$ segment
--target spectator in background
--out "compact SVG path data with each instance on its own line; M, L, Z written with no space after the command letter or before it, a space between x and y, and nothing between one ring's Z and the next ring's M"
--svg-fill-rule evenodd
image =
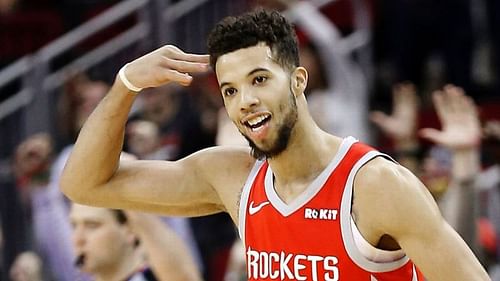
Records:
M81 270L90 274L96 281L115 280L201 280L199 272L183 241L158 218L151 215L139 214L130 212L126 214L122 211L105 209L73 204L71 208L70 218L73 229L73 243L77 256L75 263Z
M437 200L444 217L457 231L475 252L479 252L476 224L479 210L475 182L481 168L479 156L480 152L481 128L476 107L472 99L464 94L462 89L455 86L449 85L433 93L434 104L442 129L425 128L418 130L417 117L419 110L419 103L415 87L411 84L401 84L395 86L393 91L394 101L393 111L390 116L380 112L372 113L372 119L393 142L396 156L400 162L410 167L423 181ZM433 145L422 159L419 137L429 140Z
M74 239L75 249L71 245L71 228L68 218L68 205L66 199L59 191L58 182L54 182L54 178L58 178L61 171L57 168L63 166L66 159L60 157L53 165L52 176L48 184L32 186L31 193L31 205L36 251L43 257L44 265L48 275L59 281L87 280L95 278L99 280L115 280L116 276L107 274L119 274L123 268L118 269L114 266L120 265L131 271L130 263L134 261L143 266L153 262L157 268L154 272L161 280L199 280L199 271L184 243L161 219L146 215L132 213L130 217L134 223L128 223L123 212L72 205L71 214L74 224L79 223L87 232L78 234L79 240ZM123 240L124 236L119 236L124 233L116 231L117 222L123 225L122 230L126 228L130 232L131 227L140 234L144 241L144 249L132 250L133 239ZM86 254L88 249L90 254L86 257L92 258L95 251L99 257L100 250L110 254L94 261L89 267L82 267L82 271L90 274L92 278L82 275L75 265L75 261L82 253ZM104 237L100 236L99 225L110 223L109 217L101 214L118 214L119 220L112 224L115 228L109 235ZM178 232L188 226L179 223L174 220L172 224ZM154 276L150 270L139 271L150 279ZM16 272L23 272L24 267L20 267ZM187 241L186 232L180 232ZM152 256L148 261L144 258ZM80 260L77 265L82 265ZM95 246L95 240L99 240Z
M199 112L193 109L194 105L192 98L186 92L176 85L167 85L159 88L147 89L139 98L141 106L131 117L129 122L136 120L144 120L154 122L159 129L160 139L160 145L164 147L170 154L163 160L176 160L196 150L208 146L212 141L207 137L202 129Z
M0 175L0 211L2 227L0 228L3 232L4 244L2 255L4 274L1 279L8 279L8 271L15 259L20 253L25 251L34 250L36 245L34 241L32 208L31 203L31 191L36 188L39 184L46 184L48 180L48 169L52 154L52 143L50 137L46 134L39 133L32 136L21 143L17 148L14 154L12 164L9 171L6 171Z
M211 93L206 85L198 84L193 87L189 93L177 85L170 84L158 88L146 89L138 97L138 108L128 120L128 130L129 134L126 140L126 151L131 152L135 151L142 154L146 151L154 151L150 145L137 141L145 136L140 136L139 131L149 132L153 137L156 133L150 125L143 126L145 121L154 123L158 127L160 139L156 152L148 156L163 157L162 160L177 160L199 149L213 145L214 141L214 136L212 123L216 123L216 118L212 118L212 111L216 112L214 108L214 97L220 100L220 96L216 96ZM192 231L198 246L202 261L205 279L209 281L221 279L224 272L224 268L230 248L235 238L235 233L231 220L227 214L217 214L208 216L197 217L189 219ZM205 81L211 78L205 76ZM152 145L158 141L151 141Z
M54 179L54 172L52 162L53 141L48 134L37 134L27 139L19 145L16 155L16 161L24 163L18 166L18 171L23 171L18 178L18 191L22 199L27 219L27 231L23 234L29 237L30 244L27 249L36 252L43 261L44 272L48 277L59 281L76 280L78 276L73 267L72 261L74 256L69 242L70 230L68 223L58 223L67 220L68 208L65 197L58 189L58 183ZM56 160L56 167L61 164Z
M92 111L106 94L109 89L109 85L102 81L95 81L91 80L84 74L76 74L65 86L65 88L59 100L58 109L58 124L62 140L61 141L64 145L71 144L75 141L78 134L83 124Z
M11 281L42 281L44 280L42 272L42 262L40 258L36 253L32 252L23 252L17 257L14 263L11 268L9 273Z
M16 7L19 1L20 0L0 0L0 17L5 14L7 14L13 11Z
M490 157L492 162L482 173L479 178L478 185L480 192L480 215L481 219L480 224L480 234L481 241L484 246L486 255L486 264L491 277L493 281L500 281L500 120L489 120L485 123L484 130L485 137L484 144L484 153Z
M170 146L162 146L161 142L159 129L156 123L144 120L136 120L129 123L127 127L126 139L128 144L128 151L139 159L148 160L165 160L170 158L174 151L169 151ZM188 218L174 217L161 217L161 220L168 225L181 237L188 247L190 254L194 259L199 270L201 271L204 267L202 263L200 253Z
M72 281L83 278L73 265L74 255L70 242L71 230L69 224L65 223L69 210L69 202L59 190L59 178L73 145L67 145L52 162L53 146L52 138L46 134L38 134L29 138L19 145L16 154L10 188L1 188L1 201L5 200L5 204L1 204L1 211L3 227L8 245L5 249L5 268L8 269L13 260L21 251L32 250L41 256L44 263L45 272L49 278L61 281L67 280ZM61 99L61 125L64 129L65 140L61 143L72 143L80 128L99 101L105 96L108 86L102 81L92 81L83 75L78 75L67 87ZM190 226L186 219L176 218L165 218L165 222L181 236L189 245L195 260L199 260L198 248L193 239ZM153 135L156 127L153 123ZM197 262L201 269L201 262Z
M151 121L141 120L139 119L132 121L128 124L126 133L127 135L128 151L139 159L156 160L162 160L169 159L174 152L169 149L170 147L161 145L161 141L160 132L157 124Z

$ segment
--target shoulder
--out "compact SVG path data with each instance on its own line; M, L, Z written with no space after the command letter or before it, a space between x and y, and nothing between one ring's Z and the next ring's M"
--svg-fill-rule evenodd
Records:
M414 174L404 167L392 161L381 157L377 157L370 161L360 169L355 179L354 186L353 212L357 215L361 223L371 222L375 226L376 230L382 234L388 234L392 236L398 236L398 232L402 232L406 229L413 228L416 221L427 218L431 220L439 216L439 212L433 198L426 188Z
M364 191L370 192L371 191L375 192L380 191L388 190L382 186L387 186L402 187L401 183L408 181L412 182L412 181L417 179L409 170L395 162L383 157L378 156L371 160L361 167L355 179L357 185L362 186Z
M193 154L182 161L190 162L196 167L198 171L208 174L213 174L218 176L228 173L232 174L240 172L246 173L250 171L256 160L251 156L249 148L240 146L214 146L216 147L207 148Z
M190 161L194 167L193 172L206 179L217 192L221 200L227 203L234 200L238 200L240 192L257 160L250 155L250 148L239 146L218 146L202 150L190 156L186 159L181 161Z

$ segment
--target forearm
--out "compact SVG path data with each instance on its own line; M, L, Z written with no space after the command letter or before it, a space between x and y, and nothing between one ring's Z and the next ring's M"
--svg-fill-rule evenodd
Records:
M445 231L449 233L445 238L441 239L437 233L433 233L434 238L429 240L426 244L427 250L419 259L425 259L425 262L421 263L421 269L428 281L457 281L482 280L486 281L491 280L488 276L485 270L463 240L452 230L449 225Z
M129 212L127 215L130 221L134 231L139 237L140 241L146 252L149 265L159 280L170 280L174 281L189 280L201 280L201 276L193 259L190 255L187 247L183 241L157 217L150 215L134 213Z
M474 147L460 150L453 151L452 166L452 181L457 182L466 182L475 179L480 170L480 163L479 148Z
M61 188L64 193L73 200L77 201L81 201L84 194L88 193L91 188L97 187L105 183L112 177L118 166L120 154L123 146L124 129L130 109L133 103L135 97L122 83L120 79L116 79L115 83L109 92L90 116L84 125L80 133L61 177Z
M453 154L453 164L450 185L447 192L442 200L441 205L444 217L450 224L462 237L469 246L474 249L476 246L476 234L477 206L477 195L475 189L475 182L476 176L479 171L479 155L477 150L473 149L455 151Z

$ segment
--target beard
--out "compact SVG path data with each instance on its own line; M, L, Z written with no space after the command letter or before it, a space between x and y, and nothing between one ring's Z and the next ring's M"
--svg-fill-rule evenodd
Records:
M292 131L297 121L298 117L298 113L296 101L292 91L290 89L290 94L287 106L288 110L285 114L284 120L277 130L278 130L277 138L275 139L273 144L267 149L259 148L249 137L244 134L242 134L249 143L251 150L251 154L254 158L259 160L268 159L275 157L285 150L288 145ZM286 108L285 105L281 105L279 109L283 112Z

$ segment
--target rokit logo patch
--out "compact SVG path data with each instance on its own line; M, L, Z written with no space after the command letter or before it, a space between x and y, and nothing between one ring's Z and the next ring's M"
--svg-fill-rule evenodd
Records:
M338 210L336 209L324 209L318 208L320 209L310 208L305 208L304 211L304 218L308 219L327 220L336 220L338 215Z

